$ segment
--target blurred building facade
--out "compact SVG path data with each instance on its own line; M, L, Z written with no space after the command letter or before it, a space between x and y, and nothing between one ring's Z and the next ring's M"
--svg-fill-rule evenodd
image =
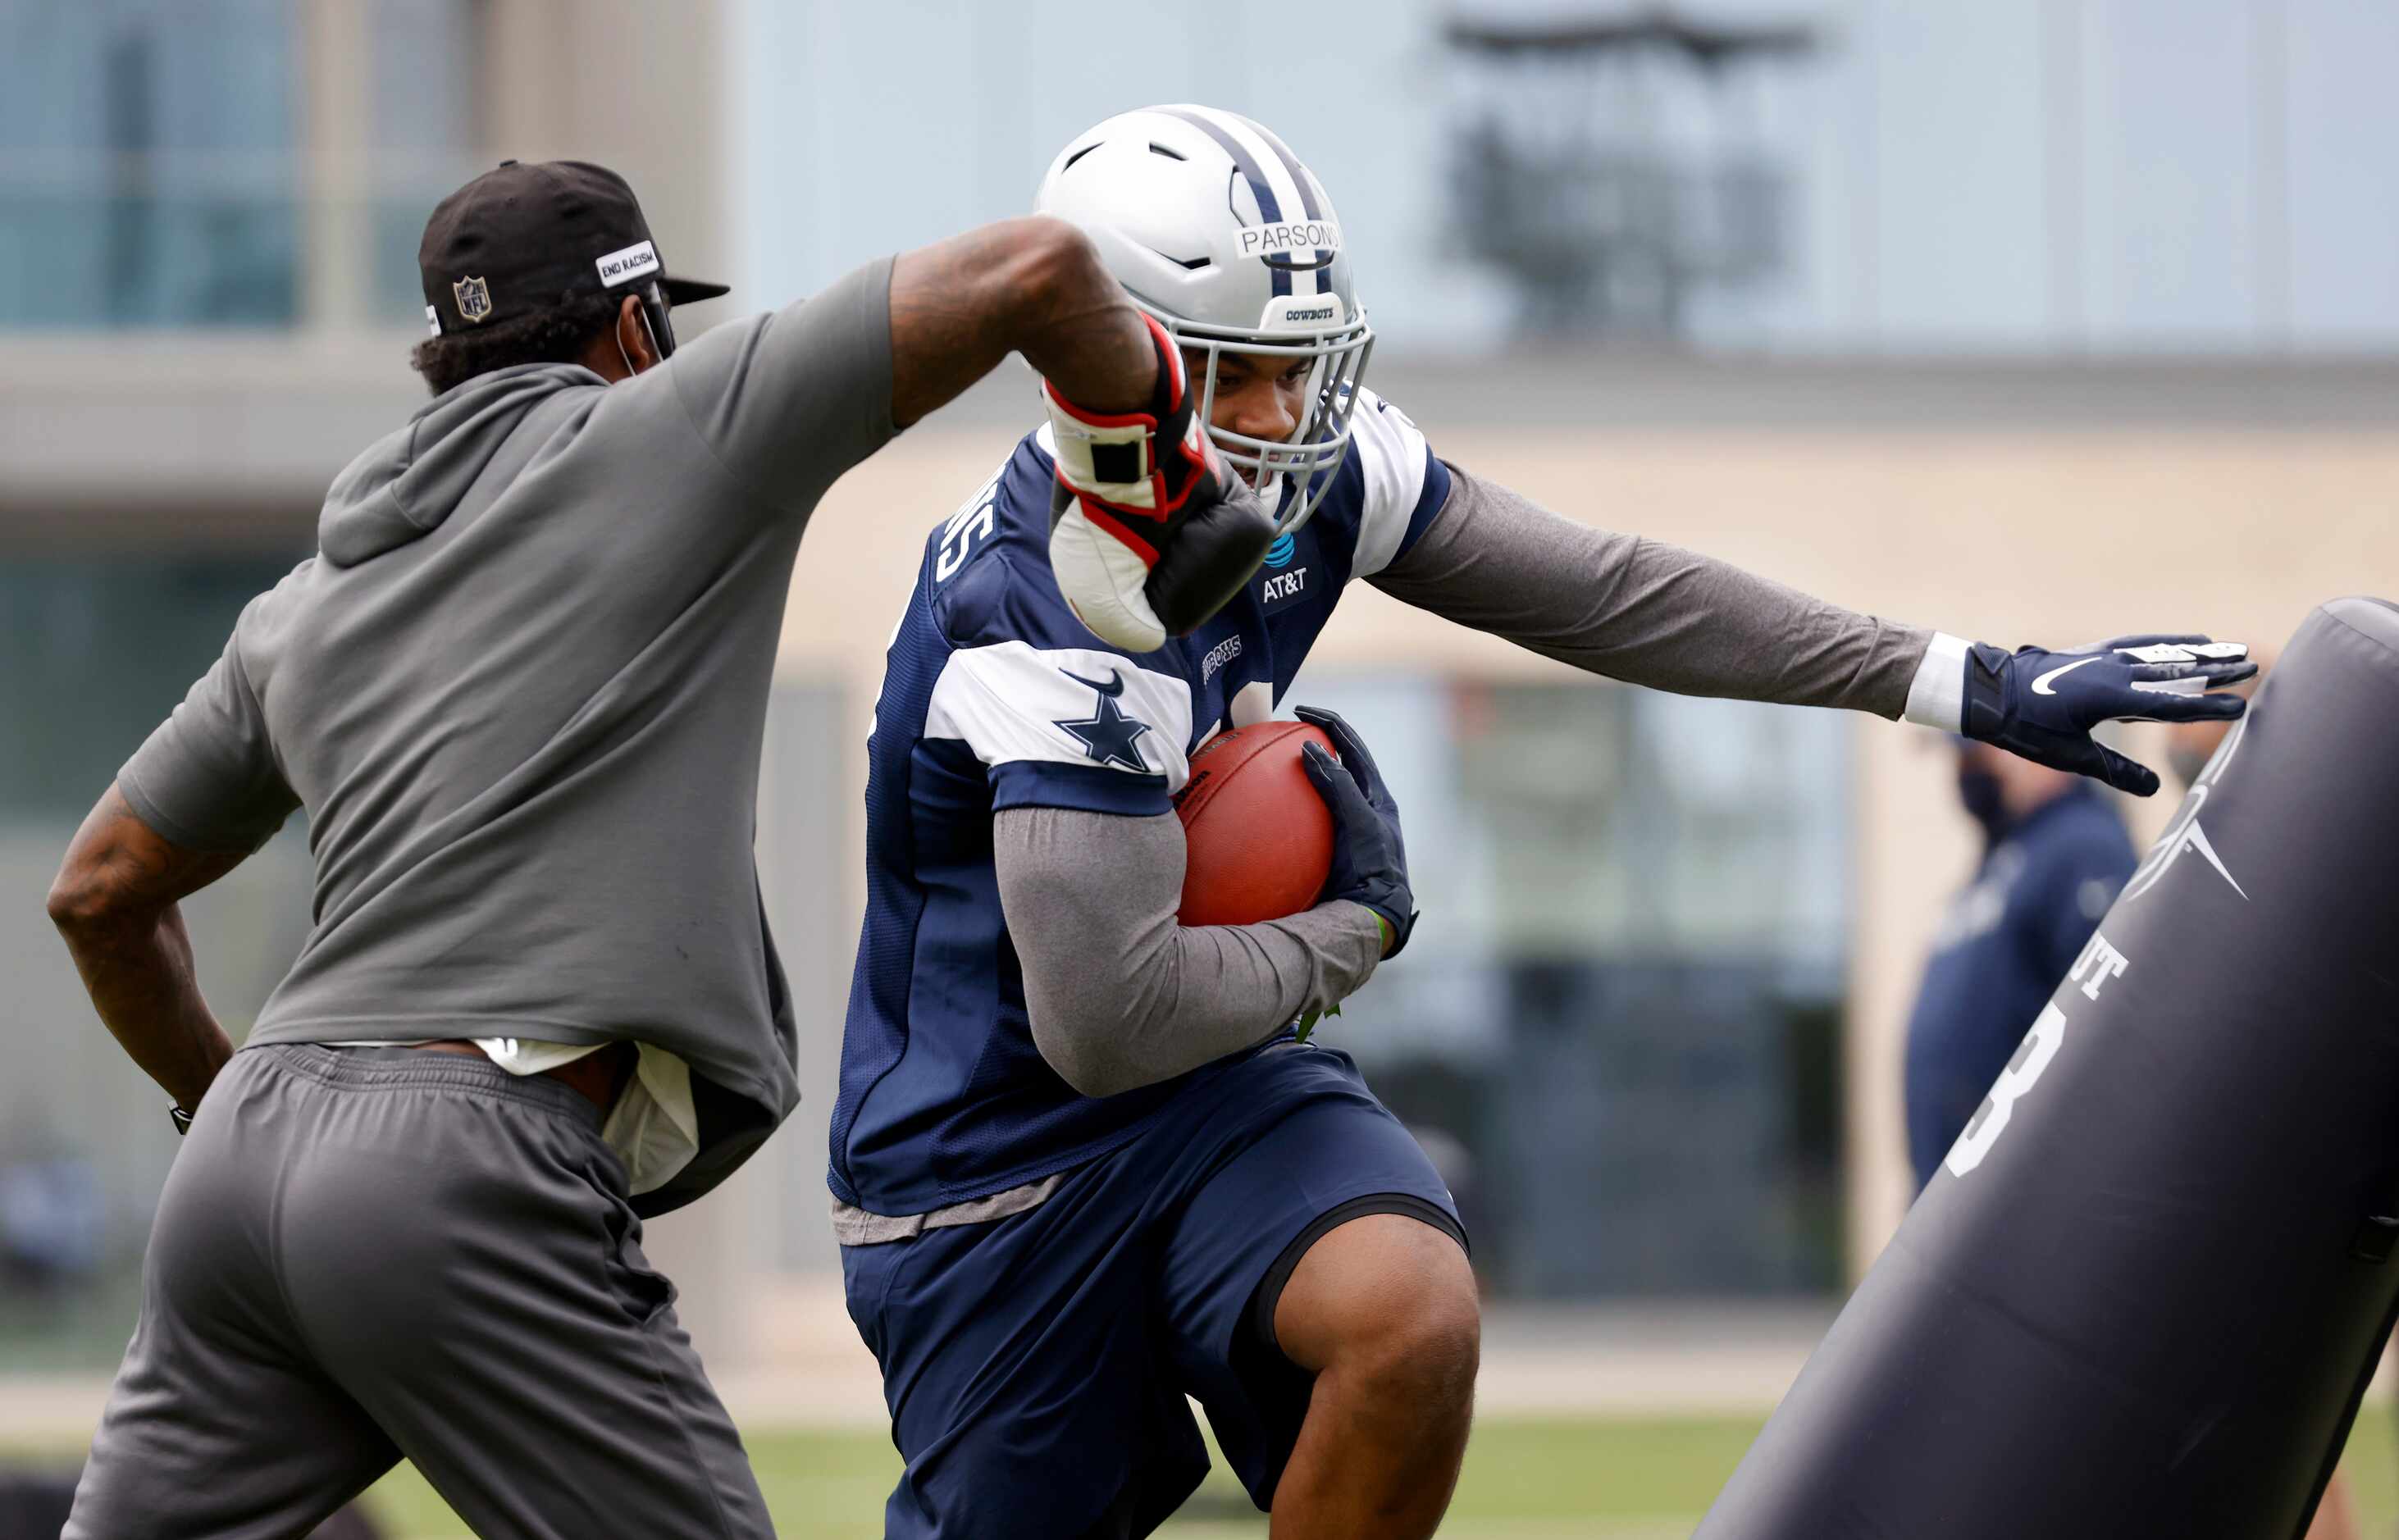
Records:
M312 547L316 513L330 474L425 399L406 357L424 329L413 253L426 215L438 197L500 156L584 155L620 167L640 185L664 250L696 272L725 262L721 119L707 110L725 41L718 7L581 0L0 0L0 994L12 1051L0 1093L0 1358L113 1358L129 1322L133 1263L174 1141L159 1102L98 1026L39 906L68 835L116 766L219 651L239 608ZM210 998L237 1032L281 974L308 924L306 832L296 824L190 911Z
M1649 65L1601 125L1658 164L1770 164L1786 214L1772 270L1690 295L1679 354L1514 345L1524 299L1456 224L1454 168L1481 91L1443 28L1522 25L1532 7L1342 0L1315 11L1307 48L1270 45L1285 7L1247 0L1178 12L1056 1L793 5L744 0L0 0L0 973L16 1073L0 1081L0 1254L21 1231L22 1272L98 1269L65 1332L56 1297L0 1283L0 1365L39 1350L106 1359L129 1319L127 1268L174 1142L156 1097L96 1024L38 903L76 817L218 649L241 603L307 550L324 481L419 402L414 239L434 199L496 158L578 155L625 170L675 266L734 277L726 314L802 295L861 259L1021 209L1057 145L1102 114L1161 95L1224 102L1274 124L1332 186L1383 336L1371 377L1455 459L1579 518L1697 546L1851 605L2009 643L2187 621L2275 641L2317 600L2399 572L2399 369L2371 356L2399 342L2399 214L2369 193L2399 126L2367 70L2399 24L2363 0L1694 7L1730 26L1808 28L1812 48L1717 88ZM1887 1236L1908 1192L1897 1115L1898 1030L1940 900L1972 856L1940 755L1886 724L1615 689L1358 590L1297 691L1357 719L1399 786L1429 916L1418 940L1325 1035L1351 1051L1454 1175L1495 1290L1528 1298L1834 1290ZM751 1341L761 1297L829 1284L822 1145L857 912L864 736L887 636L928 529L982 481L1028 424L1029 379L1014 366L839 484L808 537L788 618L760 817L761 873L804 1021L802 1113L725 1196L657 1228L704 1342ZM210 998L237 1023L264 997L307 923L305 832L296 827L190 909Z
M1472 352L1507 337L1525 313L1522 294L1486 256L1488 204L1458 196L1448 171L1479 134L1557 166L1556 201L1571 204L1610 156L1646 172L1600 188L1635 197L1649 182L1729 175L1779 186L1769 267L1695 290L1681 317L1687 338L1709 348L1854 355L2353 352L2399 346L2399 207L2386 194L2399 107L2383 80L2399 47L2399 8L2370 0L1322 0L1298 23L1281 0L1130 7L1077 0L915 0L875 7L747 0L736 8L743 268L763 298L801 294L876 250L1023 209L1064 139L1107 113L1163 98L1224 103L1266 120L1321 174L1358 254L1362 293L1420 349ZM1704 68L1675 47L1574 48L1564 38L1662 23L1706 35L1805 38L1805 49L1757 49ZM1548 49L1460 47L1458 36L1552 37Z

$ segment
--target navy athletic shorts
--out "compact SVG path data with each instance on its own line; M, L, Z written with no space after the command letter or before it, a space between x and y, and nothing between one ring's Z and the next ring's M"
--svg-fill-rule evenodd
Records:
M843 1249L849 1312L879 1362L905 1473L887 1506L887 1540L1122 1540L1148 1534L1191 1494L1209 1464L1186 1396L1202 1403L1226 1456L1260 1508L1267 1507L1304 1417L1313 1380L1274 1348L1270 1326L1280 1290L1309 1244L1335 1225L1363 1214L1399 1211L1466 1240L1449 1192L1414 1139L1373 1096L1344 1052L1283 1043L1192 1086L1126 1147L1072 1172L1037 1208L996 1221L928 1230L911 1239Z

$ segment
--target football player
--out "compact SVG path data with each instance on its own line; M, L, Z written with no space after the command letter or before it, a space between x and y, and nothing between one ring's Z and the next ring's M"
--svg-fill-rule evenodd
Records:
M1335 813L1336 858L1321 903L1286 921L1224 928L1177 925L1186 848L1170 803L1211 735L1269 716L1349 583L1364 580L1410 603L1610 678L1686 693L1850 708L1959 731L2146 795L2156 777L2089 739L2103 719L2238 716L2240 701L2203 691L2247 674L2238 645L2138 637L2067 655L2003 650L1846 611L1687 551L1565 520L1434 454L1414 423L1362 385L1372 338L1332 200L1281 139L1228 111L1172 105L1118 115L1074 138L1049 168L1037 208L1078 223L1184 360L1206 443L1152 417L1079 414L1063 404L926 543L919 578L891 643L870 749L867 912L848 1012L829 1173L851 1314L880 1364L905 1472L886 1510L891 1537L1145 1535L1186 1497L1207 1466L1186 1396L1201 1401L1226 1454L1279 1537L1430 1535L1448 1503L1465 1446L1478 1351L1477 1296L1453 1201L1430 1164L1338 1050L1296 1040L1294 1020L1339 1002L1405 942L1415 919L1395 807L1354 732L1321 712L1340 763L1311 750L1308 773ZM1163 457L1232 466L1281 521L1263 565L1203 623L1170 622L1144 603Z

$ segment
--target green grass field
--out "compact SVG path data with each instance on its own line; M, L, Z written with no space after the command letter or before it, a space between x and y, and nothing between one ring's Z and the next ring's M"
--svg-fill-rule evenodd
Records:
M1455 1540L1674 1540L1687 1535L1756 1434L1756 1420L1493 1420L1478 1425L1455 1506L1441 1533ZM879 1431L761 1434L749 1439L755 1466L784 1540L879 1540L881 1504L900 1466ZM2392 1420L2379 1410L2362 1417L2346 1465L2365 1534L2387 1534L2399 1512ZM453 1540L468 1533L413 1471L404 1466L369 1496L394 1540ZM1264 1535L1266 1526L1221 1466L1164 1534L1184 1540Z
M1756 1434L1759 1419L1493 1419L1478 1424L1455 1506L1441 1533L1448 1540L1680 1540L1688 1534ZM882 1433L862 1431L754 1432L749 1441L755 1467L784 1540L880 1540L882 1504L900 1466ZM2399 1523L2399 1434L2387 1409L2362 1414L2344 1464L2364 1540L2383 1540ZM469 1532L409 1466L402 1465L367 1495L388 1540L468 1540ZM1163 1534L1173 1540L1256 1540L1267 1527L1220 1466ZM70 1466L78 1452L55 1446L0 1452Z

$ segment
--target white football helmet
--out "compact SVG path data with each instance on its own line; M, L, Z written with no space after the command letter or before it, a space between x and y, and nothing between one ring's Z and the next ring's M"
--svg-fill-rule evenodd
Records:
M1243 115L1200 105L1166 105L1122 113L1075 137L1051 163L1039 189L1035 211L1068 220L1091 236L1111 274L1182 347L1200 356L1194 365L1200 421L1211 419L1218 354L1229 352L1312 359L1301 421L1281 443L1209 426L1210 436L1225 459L1246 471L1283 533L1299 527L1320 505L1349 444L1358 389L1374 335L1355 295L1337 217L1321 183L1274 134Z

